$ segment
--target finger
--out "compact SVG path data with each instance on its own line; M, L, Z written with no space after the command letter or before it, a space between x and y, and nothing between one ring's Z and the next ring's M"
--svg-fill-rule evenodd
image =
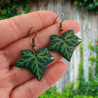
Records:
M9 65L14 65L15 63L21 55L21 52L20 51L24 49L32 49L32 40L33 34L32 36L22 39L12 44L4 49L4 53L6 58L7 58L7 60L9 63ZM46 29L39 31L37 35L35 40L36 46L35 48L37 48L34 50L38 51L39 49L48 47L50 40L50 36L54 34L58 34L59 32L58 24L54 24L56 25L53 25L49 27L46 28ZM80 26L77 22L72 20L68 20L68 21L63 22L63 27L65 28L64 32L68 30L73 30L75 34L76 33L79 32L80 28Z
M75 48L75 51L79 46L78 44Z
M44 92L50 87L63 76L66 71L66 67L64 63L60 61L56 63L47 69L44 76L43 77L41 81L39 81L35 78L29 81L24 84L21 85L13 90L11 94L11 98L23 98L21 97L28 98L36 98L42 94Z
M37 11L35 12L34 12L27 14L19 16L18 16L8 19L0 21L0 48L2 48L11 43L17 40L26 36L29 30L32 26L37 28L37 30L38 30L42 29L50 25L52 25L57 15L52 12L48 11ZM32 34L34 31L33 29ZM57 23L57 20L56 21Z
M31 46L31 42L32 36L24 39L21 39L21 40L13 44L5 49L5 53L6 57L10 63L10 64L14 65L14 61L15 63L19 58L21 55L20 51L24 49L29 49L33 48ZM54 34L58 34L59 30L58 29L58 25L54 25L52 26L51 26L47 28L46 29L39 32L37 36L38 38L36 38L36 43L37 47L36 45L36 50L39 50L40 48L47 47L48 43L49 45L50 39L50 35L56 33ZM19 68L14 67L14 69L13 67L10 71L11 82L12 81L14 87L15 87L27 81L33 77L32 75L28 70ZM51 50L50 54L56 59L51 63L48 65L50 65L56 62L61 59L61 57L59 53L55 52L52 52ZM79 30L79 26L78 23L74 22L77 27L77 29L74 25L75 29L73 27L73 29L75 32L76 34ZM62 24L66 26L71 22L71 21L66 21ZM71 24L69 29L70 30L71 28ZM73 25L73 20L72 23ZM22 77L24 76L25 78ZM68 28L67 29L68 31ZM38 40L39 39L39 42ZM26 76L28 77L25 77Z

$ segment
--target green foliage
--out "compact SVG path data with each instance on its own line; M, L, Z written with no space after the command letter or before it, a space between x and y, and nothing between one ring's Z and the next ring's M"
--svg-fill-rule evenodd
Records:
M23 7L25 13L29 13L30 11L29 5L32 0L1 0L0 3L0 10L1 8L0 13L0 20L9 18L14 16L18 14L17 11L17 10L19 6L19 5Z
M79 95L77 95L72 98L98 98L98 96L95 97L91 96Z
M89 42L89 46L88 46L92 51L96 53L96 57L92 56L94 55L90 56L89 60L91 61L91 65L93 65L95 61L96 64L95 73L96 78L98 78L98 38L96 42L97 42L97 45L95 46L91 44L93 43Z
M24 13L29 13L30 11L30 6L29 6L31 2L36 1L38 0L0 0L0 20L6 19L12 17L16 15L20 15L20 13L17 13L17 10L19 6L22 6L24 11ZM96 0L75 0L74 3L76 6L76 8L79 8L80 7L88 9L90 11L94 11L92 12L98 13L98 9L97 11L98 7L98 1Z
M98 0L75 0L74 3L75 4L77 9L79 8L79 7L88 9L90 11L94 11L92 12L98 13Z
M85 92L85 85L84 87L85 82L84 75L83 62L83 41L80 46L81 58L80 62L79 63L78 77L78 91L76 91L80 94L84 94ZM82 82L81 83L81 81L82 81Z
M68 83L66 86L66 88L62 89L62 94L61 95L62 97L60 98L72 98L74 95L74 81L71 81L73 82L69 85Z
M14 6L8 6L3 9L0 13L0 20L12 17L16 15L17 15L17 5L12 5Z
M92 77L93 73L92 75L93 69L92 71L92 66L90 66L89 69L89 80L92 81L93 79L93 75Z
M29 4L25 4L24 13L29 13L30 11Z
M65 87L62 91L62 93L57 92L56 87L53 87L48 90L38 98L98 98L98 80L97 75L95 79L92 75L92 70L93 72L92 68L95 61L97 67L98 65L98 59L96 55L96 58L90 57L92 58L91 60L90 58L91 63L92 61L93 60L93 62L89 68L89 81L87 82L85 82L84 76L83 61L83 41L80 46L81 58L80 63L79 61L79 66L78 77L77 82L74 86L74 81L72 81L72 83L67 85L66 88ZM90 41L89 44L89 48L94 51L98 50L95 48L98 48L97 46L93 46ZM95 73L98 74L98 67L95 68ZM95 52L96 54L97 56L97 52ZM49 94L46 92L50 92ZM53 90L54 89L56 90Z
M50 88L39 97L40 98L60 98L60 94L61 95L57 90L56 85L55 86Z

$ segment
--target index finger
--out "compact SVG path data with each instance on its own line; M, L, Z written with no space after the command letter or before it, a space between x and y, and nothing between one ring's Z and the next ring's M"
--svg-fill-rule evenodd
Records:
M0 48L2 48L13 42L26 36L29 30L32 26L37 28L37 30L39 30L51 25L52 25L57 15L55 13L48 11L35 11L37 12L33 12L28 14L18 16L8 19L0 21ZM35 32L33 29L32 33Z

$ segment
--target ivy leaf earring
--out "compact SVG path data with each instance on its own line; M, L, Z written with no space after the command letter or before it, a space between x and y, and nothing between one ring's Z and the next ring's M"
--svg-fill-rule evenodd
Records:
M27 50L23 50L21 51L22 57L16 62L15 66L18 67L22 68L26 68L40 81L42 78L45 72L47 64L48 64L54 60L54 59L48 52L47 48L41 48L36 54L35 49L35 45L36 47L35 41L36 33L35 35L32 39L32 50L26 49ZM32 26L29 32L28 31L28 35L29 33L33 27ZM37 34L37 29L36 32Z
M60 29L59 36L57 35L51 35L50 39L51 37L51 41L49 45L48 50L55 51L59 52L61 55L62 56L69 61L70 61L75 47L81 43L83 41L81 39L74 35L74 34L73 30L69 30L66 32L64 33L66 34L62 34L63 28L62 29L62 25L63 19L62 22L60 24Z

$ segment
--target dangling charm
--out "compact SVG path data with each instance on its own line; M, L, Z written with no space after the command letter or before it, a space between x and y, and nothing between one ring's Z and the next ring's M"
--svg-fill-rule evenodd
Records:
M23 50L21 51L22 57L16 62L15 66L18 67L22 68L26 68L40 81L42 78L45 72L46 68L47 65L55 59L48 53L48 52L47 48L41 48L36 54L35 49L35 45L36 47L35 41L36 33L32 40L32 50L26 49L27 50ZM33 27L32 27L28 33L29 35L29 32L30 32L32 28L35 28ZM37 31L36 32L37 34Z
M59 52L61 55L62 56L69 61L70 61L75 47L81 43L81 39L74 35L74 34L73 30L68 30L67 33L66 31L64 35L62 32L63 30L62 25L63 19L62 22L60 24L60 29L59 36L57 35L51 35L50 39L51 37L51 41L49 45L48 50L55 51Z

